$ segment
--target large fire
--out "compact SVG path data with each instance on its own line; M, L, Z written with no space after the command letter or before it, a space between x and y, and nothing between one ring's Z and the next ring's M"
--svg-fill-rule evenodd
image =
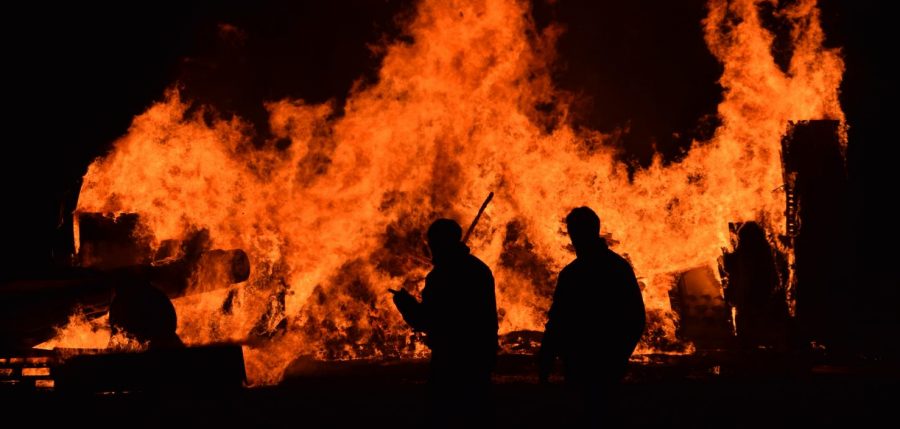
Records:
M292 99L268 102L270 127L278 139L260 147L251 143L249 125L240 118L210 119L214 106L194 106L174 89L134 121L127 134L116 141L110 154L94 162L86 173L77 208L78 212L138 213L154 245L207 229L213 248L244 248L253 263L250 280L230 290L207 292L175 300L180 337L188 344L243 341L249 378L255 383L277 383L289 363L301 354L330 359L420 355L425 352L392 306L387 288L419 289L429 266L422 253L422 232L435 217L452 217L467 225L490 190L497 193L468 244L495 272L501 332L542 329L557 273L572 257L561 220L572 207L588 204L598 212L615 251L630 259L641 281L651 327L641 347L646 351L675 345L675 322L668 295L677 274L693 267L714 266L724 247L729 246L728 222L756 220L774 237L785 232L780 143L789 120L844 118L837 96L844 66L837 50L825 49L815 0L798 1L779 12L792 29L793 54L787 71L779 67L770 52L774 36L761 25L757 0L711 0L703 25L709 49L723 65L724 98L718 108L721 124L710 141L696 141L682 161L665 166L661 159L630 177L603 133L574 129L567 120L568 106L558 97L549 73L558 26L536 31L528 2L515 0L421 1L406 31L413 41L387 45L377 83L354 89L339 116L333 104L315 105Z

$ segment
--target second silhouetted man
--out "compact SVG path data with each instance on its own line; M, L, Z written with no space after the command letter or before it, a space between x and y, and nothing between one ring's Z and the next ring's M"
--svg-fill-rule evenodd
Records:
M572 210L566 218L567 229L577 257L561 271L553 298L539 356L541 381L547 380L556 357L560 357L563 363L566 381L584 395L590 416L595 418L602 408L608 406L610 391L624 376L628 360L641 337L645 324L645 312L641 292L632 268L626 260L609 249L600 234L600 219L589 207L580 207Z

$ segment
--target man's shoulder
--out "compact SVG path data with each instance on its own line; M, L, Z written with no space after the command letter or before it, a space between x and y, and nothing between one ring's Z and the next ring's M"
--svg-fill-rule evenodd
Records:
M585 268L584 267L584 261L580 260L576 258L570 262L560 271L559 276L561 278L570 276L575 273Z
M492 274L490 267L476 256L471 254L468 254L465 260L466 264L474 268L483 273Z
M610 249L607 249L607 256L611 262L613 264L617 267L626 269L633 270L631 263L627 259L615 252Z
M603 253L593 256L585 258L577 258L564 267L560 273L560 276L578 275L582 273L609 272L610 269L620 272L627 271L633 272L633 268L628 260L610 249L606 249Z

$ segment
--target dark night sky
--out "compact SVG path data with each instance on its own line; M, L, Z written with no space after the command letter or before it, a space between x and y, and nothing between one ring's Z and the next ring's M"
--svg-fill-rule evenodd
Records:
M261 101L293 96L313 102L344 98L355 79L373 80L379 61L366 45L399 35L399 21L412 11L411 1L381 0L352 2L256 2L251 6L228 2L193 3L190 7L167 2L124 6L74 4L32 7L4 14L3 33L8 103L2 172L3 209L0 278L24 269L47 265L60 201L68 194L72 205L79 180L92 159L103 154L114 139L124 133L132 117L142 112L174 82L183 81L188 96L261 123L265 119ZM670 2L611 2L562 0L550 5L541 0L535 5L536 23L560 22L568 29L559 44L560 60L554 76L559 86L579 95L577 124L607 131L627 125L632 131L622 139L629 162L646 163L654 146L669 159L676 159L686 142L707 132L721 92L715 81L721 69L704 45L699 20L705 15L704 1ZM882 53L888 52L884 14L869 2L824 1L823 18L830 45L843 46L847 61L842 100L851 125L849 171L853 183L857 234L864 243L872 236L884 241L882 226L894 222L886 204L897 192L879 193L887 171L887 127L881 102L889 87ZM246 32L245 44L234 48L215 36L219 23L231 23ZM862 246L862 257L878 262L891 262L893 255ZM871 275L888 275L886 268L876 268ZM895 225L887 234L897 235Z

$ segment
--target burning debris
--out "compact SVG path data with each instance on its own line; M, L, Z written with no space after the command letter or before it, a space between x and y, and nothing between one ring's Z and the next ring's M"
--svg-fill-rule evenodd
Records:
M136 235L136 216L107 217L94 214L84 214L79 217L82 225L90 225L78 234L82 241L81 264L39 277L12 281L1 288L4 320L2 324L2 348L6 350L24 349L49 340L57 328L77 312L85 318L85 326L90 326L90 321L109 314L109 323L113 331L121 330L135 336L141 342L179 343L175 334L175 314L170 299L222 288L245 281L249 276L250 264L243 250L212 250L186 245L182 253L156 259L140 249L141 240Z
M708 267L701 267L684 272L680 277L675 287L671 293L672 308L679 313L678 338L693 342L698 349L721 349L730 347L734 336L734 332L731 322L731 318L724 298L722 285L712 270Z
M82 213L76 219L80 266L59 270L44 277L17 280L0 287L3 322L0 350L6 352L0 364L0 383L27 389L54 388L58 390L99 392L144 390L157 387L170 387L242 385L245 378L240 346L194 347L187 350L176 332L177 315L170 299L222 289L246 281L251 272L247 254L241 250L210 249L206 234L199 230L183 243L168 242L153 250L141 236L139 216L132 214L109 216L93 213ZM98 353L98 349L108 349L111 353Z

